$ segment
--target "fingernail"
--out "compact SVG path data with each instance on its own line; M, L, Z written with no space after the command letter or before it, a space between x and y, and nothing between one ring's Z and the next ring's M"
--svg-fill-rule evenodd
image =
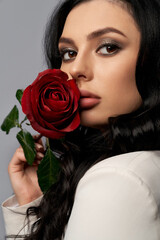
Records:
M45 155L40 152L38 152L37 155L38 158L43 158L44 156Z
M36 143L36 148L39 149L43 149L42 145L38 143Z

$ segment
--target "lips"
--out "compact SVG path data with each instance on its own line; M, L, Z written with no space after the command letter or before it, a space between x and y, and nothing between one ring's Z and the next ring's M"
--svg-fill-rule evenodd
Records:
M93 93L86 90L80 90L81 97L80 99L79 106L80 104L80 109L88 109L92 108L97 105L100 101L100 97L97 95Z

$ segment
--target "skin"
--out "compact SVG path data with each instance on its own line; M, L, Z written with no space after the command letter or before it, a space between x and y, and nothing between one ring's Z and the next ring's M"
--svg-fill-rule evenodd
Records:
M140 33L132 17L125 8L116 3L104 0L95 0L83 3L75 7L68 15L59 44L59 48L62 58L62 62L61 69L68 73L69 77L75 79L79 89L87 90L99 96L99 103L90 109L81 109L80 117L82 125L93 127L101 129L106 125L109 117L131 112L135 110L140 106L142 101L136 86L135 73L136 65L140 43ZM9 165L8 170L12 186L19 205L23 205L32 201L42 195L41 191L38 184L36 171L39 163L43 157L44 148L42 142L35 137L37 155L35 163L32 167L27 165L23 151L21 147L17 149ZM117 30L92 35L90 34L104 28L113 28ZM102 47L103 44L108 45Z
M28 165L26 160L24 154L23 150L21 146L18 148L14 154L8 167L8 170L12 187L19 205L24 205L36 199L42 195L41 189L40 188L38 184L37 173L38 164L39 164L41 160L44 156L44 149L43 144L41 140L37 140L38 136L34 136L35 140L35 143L37 154L34 164L31 166Z
M69 14L66 21L59 44L59 49L62 54L62 62L61 69L69 74L68 75L76 80L79 89L85 89L99 96L101 101L94 107L90 109L81 109L81 125L100 128L106 125L108 118L122 114L131 112L137 109L141 104L141 97L137 89L135 77L135 70L140 44L140 33L131 15L127 11L118 4L112 3L105 0L96 0L89 2L83 3L75 7ZM112 32L107 32L98 36L91 37L87 39L91 34L91 33L107 27L116 29L122 33ZM100 46L107 43L109 46L104 46L99 49ZM62 39L69 39L68 43Z

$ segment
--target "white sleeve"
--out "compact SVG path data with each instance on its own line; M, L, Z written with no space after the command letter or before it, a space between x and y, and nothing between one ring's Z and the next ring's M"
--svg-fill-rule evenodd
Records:
M150 190L140 178L132 172L128 170L121 170L118 168L112 167L108 167L104 169L97 169L94 171L87 173L78 184L73 207L66 231L64 240L138 240L160 240L160 222L157 205Z
M2 204L2 209L4 220L6 232L6 236L13 236L18 234L19 235L25 235L29 233L30 229L27 223L26 218L26 212L29 207L34 206L38 206L42 198L42 196L30 203L22 206L18 206L15 196L13 196L9 198L4 202ZM30 217L30 226L37 220L36 217L32 217L34 216ZM6 240L11 239L13 240L14 238L7 238L8 239ZM20 238L15 238L17 239L19 239Z

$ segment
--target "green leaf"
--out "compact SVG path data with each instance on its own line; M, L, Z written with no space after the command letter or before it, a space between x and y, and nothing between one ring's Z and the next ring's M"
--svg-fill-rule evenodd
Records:
M17 138L23 149L25 157L29 165L32 165L34 161L36 156L35 143L33 138L31 134L28 132L24 130L22 130L17 134Z
M22 94L23 96L23 90L22 89L18 89L16 93L16 97L20 104L21 104Z
M48 148L46 153L39 166L38 165L38 170L37 172L39 185L42 191L42 192L46 192L50 187L51 185L57 181L58 174L60 169L59 161L58 160L55 156L50 148Z
M8 134L11 128L16 127L19 125L19 112L17 107L16 104L4 120L1 126L1 129L7 133L5 134Z

